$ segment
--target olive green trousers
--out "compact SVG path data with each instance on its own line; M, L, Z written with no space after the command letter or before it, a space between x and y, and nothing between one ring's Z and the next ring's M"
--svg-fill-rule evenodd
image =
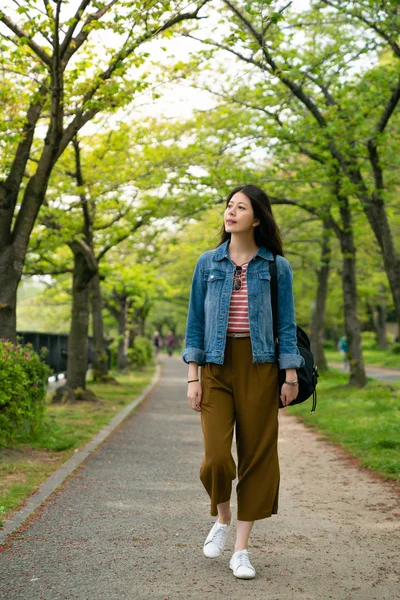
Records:
M279 398L278 367L276 363L252 363L251 337L234 338L227 336L224 364L206 363L201 370L202 401L201 406L201 421L203 433L205 454L200 471L200 478L211 500L211 515L217 516L217 504L228 501L231 497L232 483L236 476L236 466L231 452L234 427L235 431L238 462L237 505L237 519L245 521L253 521L269 517L277 513L280 475L277 447Z

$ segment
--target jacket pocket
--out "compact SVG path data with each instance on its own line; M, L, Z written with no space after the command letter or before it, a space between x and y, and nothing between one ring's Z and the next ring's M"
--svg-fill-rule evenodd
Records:
M214 270L207 270L204 275L204 279L206 282L211 284L225 278L225 272L216 270L212 269Z
M262 280L269 280L270 282L271 276L271 275L269 271L260 271L258 274L259 278Z

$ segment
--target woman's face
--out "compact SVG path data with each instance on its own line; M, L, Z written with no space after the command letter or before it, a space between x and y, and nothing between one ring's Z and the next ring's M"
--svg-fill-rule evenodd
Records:
M259 219L255 218L253 209L250 201L246 195L242 192L237 192L229 201L224 214L225 230L230 233L240 233L253 230L255 225L260 223Z

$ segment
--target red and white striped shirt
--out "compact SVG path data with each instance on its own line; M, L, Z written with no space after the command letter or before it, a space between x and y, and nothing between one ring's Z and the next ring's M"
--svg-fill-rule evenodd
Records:
M227 332L249 332L248 307L247 280L246 276L248 263L244 263L242 266L241 279L241 289L237 290L233 289L230 304L228 320L228 325Z

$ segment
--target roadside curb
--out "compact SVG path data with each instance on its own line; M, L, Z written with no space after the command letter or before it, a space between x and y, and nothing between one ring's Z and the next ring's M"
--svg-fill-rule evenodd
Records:
M107 439L110 435L125 419L149 394L158 383L160 379L162 368L158 362L152 381L149 384L138 397L125 407L100 431L83 448L79 450L72 456L56 471L45 480L27 499L24 506L15 512L4 524L2 529L0 529L0 544L6 543L6 538L20 527L43 503L67 478L103 441Z

